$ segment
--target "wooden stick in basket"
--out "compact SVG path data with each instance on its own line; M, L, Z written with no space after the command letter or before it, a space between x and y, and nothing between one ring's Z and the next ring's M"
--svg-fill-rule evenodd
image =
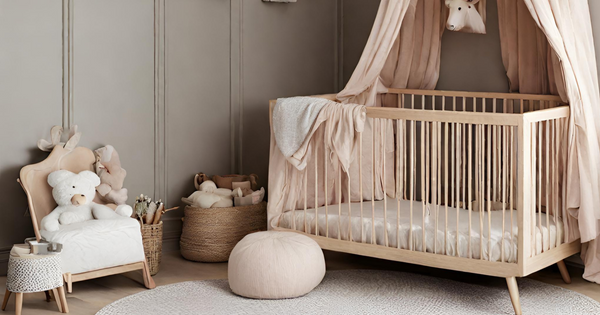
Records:
M161 217L163 213L164 205L164 203L160 203L160 205L156 211L155 216L154 214L154 219L152 223L153 224L158 224L160 221Z

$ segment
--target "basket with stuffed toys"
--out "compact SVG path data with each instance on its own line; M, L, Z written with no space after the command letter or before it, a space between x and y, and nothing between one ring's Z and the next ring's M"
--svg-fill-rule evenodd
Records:
M169 209L165 209L164 204L161 200L154 201L149 197L142 194L136 198L134 206L134 216L139 220L141 225L143 245L147 262L149 266L150 274L153 276L158 273L162 255L163 223L161 219L163 214L169 211L178 209L180 207L174 207Z
M202 172L195 176L194 181L196 191L182 201L187 204L184 211L182 235L180 241L181 255L188 260L204 262L227 262L234 246L245 236L250 233L267 229L267 204L263 201L265 192L263 188L257 189L257 175L238 175L214 176L210 178Z

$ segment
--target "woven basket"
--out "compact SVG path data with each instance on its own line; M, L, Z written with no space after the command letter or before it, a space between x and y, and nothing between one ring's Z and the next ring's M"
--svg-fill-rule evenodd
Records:
M231 252L236 244L245 236L250 233L267 229L267 202L262 202L258 204L246 206L223 208L214 208L206 209L187 206L184 211L184 215L182 235L180 241L180 247L182 256L188 260L204 262L223 262L228 261Z
M146 258L149 267L150 273L153 276L158 273L162 255L163 226L163 222L161 221L157 224L151 224L153 225L145 224L142 227L142 233L143 245Z

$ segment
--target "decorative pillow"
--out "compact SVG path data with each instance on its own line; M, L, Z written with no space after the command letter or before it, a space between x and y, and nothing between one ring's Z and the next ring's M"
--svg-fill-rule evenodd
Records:
M241 175L234 174L230 175L226 175L222 176L216 175L211 178L216 183L217 187L221 188L234 189L232 185L233 182L241 182L250 181L251 185L251 189L254 191L257 190L257 184L258 176L254 174L248 175Z

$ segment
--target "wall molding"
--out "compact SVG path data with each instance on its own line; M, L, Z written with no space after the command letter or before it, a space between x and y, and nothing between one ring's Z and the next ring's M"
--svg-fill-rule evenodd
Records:
M73 36L74 14L74 4L73 0L63 0L62 5L63 12L62 17L63 26L62 31L62 52L63 58L62 62L63 82L62 86L63 92L62 125L65 130L69 130L73 124L74 118L73 93L73 57L74 43Z
M166 121L167 117L166 96L166 64L165 60L166 28L166 17L165 13L166 7L165 0L155 0L154 3L154 194L155 198L162 198L166 205L168 202L167 175L167 134Z
M231 173L243 173L242 153L243 141L243 101L244 97L243 74L243 0L231 0L230 3L230 136L230 150L231 158L230 167Z

